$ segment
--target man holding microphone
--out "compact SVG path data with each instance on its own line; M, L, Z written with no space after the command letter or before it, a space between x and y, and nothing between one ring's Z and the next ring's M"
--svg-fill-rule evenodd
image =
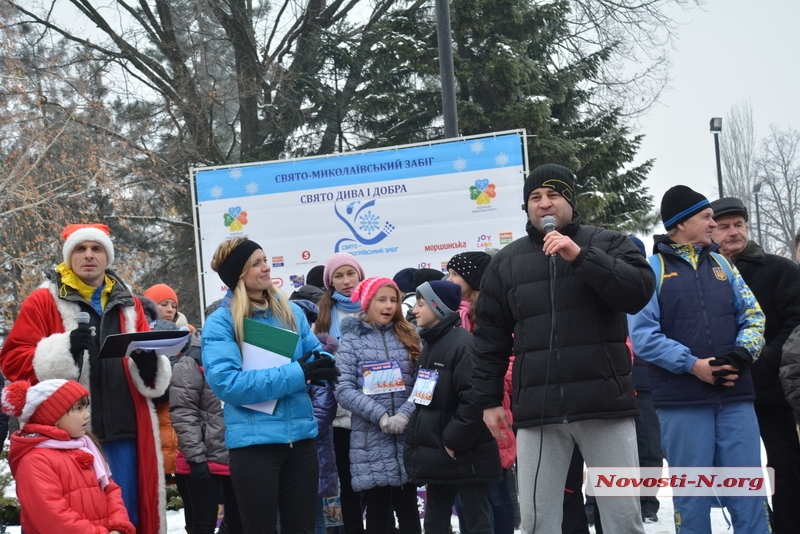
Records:
M474 393L478 404L484 408L484 420L494 435L500 439L499 429L509 425L501 406L504 374L512 351L516 356L512 372L514 389L512 411L518 432L518 461L520 505L523 534L561 532L564 481L575 443L589 466L637 467L638 458L634 419L637 412L631 376L631 357L626 345L627 331L626 313L635 313L646 305L655 288L655 275L636 247L624 234L583 225L575 209L574 175L564 166L548 164L537 167L525 180L523 209L528 215L527 234L497 253L484 276L476 309ZM610 532L644 533L638 496L625 497L597 498L605 529Z

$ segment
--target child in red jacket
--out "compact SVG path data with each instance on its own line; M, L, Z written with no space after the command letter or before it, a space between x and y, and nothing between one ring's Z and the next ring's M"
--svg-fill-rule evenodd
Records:
M88 432L89 414L89 392L80 384L72 380L51 379L32 386L28 381L17 381L3 389L2 406L6 413L19 418L22 428L12 435L9 456L10 470L16 481L17 497L21 504L21 522L25 534L47 533L86 534L135 534L135 528L129 520L123 501L120 487L110 479L111 472L98 445Z

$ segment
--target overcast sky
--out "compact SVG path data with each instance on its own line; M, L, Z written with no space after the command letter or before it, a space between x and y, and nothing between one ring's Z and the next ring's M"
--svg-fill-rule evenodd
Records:
M670 187L677 184L687 185L713 199L718 197L713 135L709 132L709 120L713 117L724 117L732 105L747 99L751 100L757 138L763 137L772 123L782 128L800 129L800 109L796 100L800 94L800 70L798 56L800 52L800 32L796 29L800 15L800 0L708 0L701 10L697 8L688 13L680 12L675 17L684 23L679 27L676 48L671 54L672 66L670 87L663 93L659 103L641 120L641 132L646 136L639 152L639 160L655 158L656 162L647 183L658 210L663 193ZM720 135L725 135L725 120Z

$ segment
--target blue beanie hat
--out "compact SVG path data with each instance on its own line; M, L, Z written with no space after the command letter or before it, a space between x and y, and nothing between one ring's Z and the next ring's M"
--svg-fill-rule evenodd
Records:
M457 284L443 280L426 282L419 286L416 291L434 312L434 313L440 320L445 319L457 313L461 300L461 287Z

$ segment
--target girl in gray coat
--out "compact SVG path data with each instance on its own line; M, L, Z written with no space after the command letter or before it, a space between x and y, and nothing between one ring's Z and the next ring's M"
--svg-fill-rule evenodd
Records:
M351 297L354 302L360 301L363 312L360 319L352 317L343 321L337 364L343 374L335 391L338 402L352 412L350 452L352 486L355 491L362 491L366 512L366 534L384 534L392 505L398 515L400 534L420 534L421 528L417 507L416 486L409 483L403 462L404 432L415 406L408 401L414 383L415 369L420 350L420 341L415 329L403 316L400 305L402 294L393 281L387 278L369 278L360 283Z

